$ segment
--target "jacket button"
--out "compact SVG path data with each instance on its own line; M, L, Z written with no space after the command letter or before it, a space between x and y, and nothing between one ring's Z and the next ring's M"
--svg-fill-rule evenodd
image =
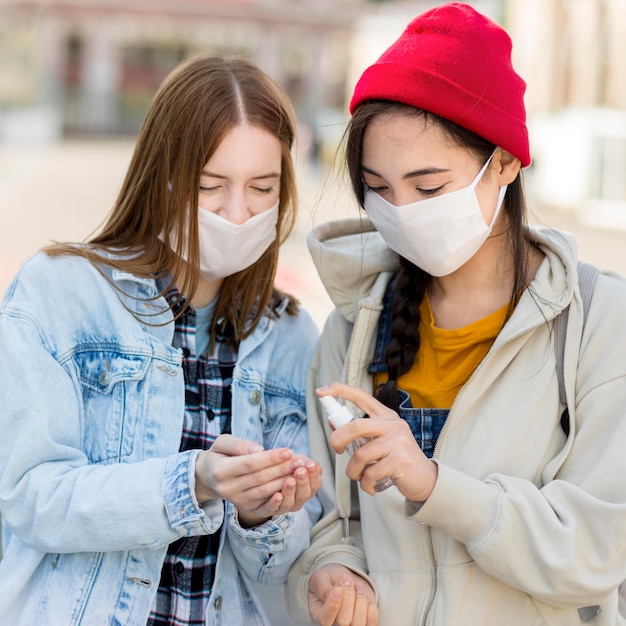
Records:
M262 393L258 390L253 390L250 394L250 399L251 403L256 405L260 403L262 399Z
M220 610L222 605L222 598L221 596L217 596L214 601L214 605L216 610Z
M100 385L104 387L108 386L110 382L111 378L111 374L107 371L103 371L99 376L98 380Z

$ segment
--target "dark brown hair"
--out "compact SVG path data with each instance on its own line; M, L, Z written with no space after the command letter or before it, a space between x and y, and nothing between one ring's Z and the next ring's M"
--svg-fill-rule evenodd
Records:
M385 354L388 377L388 381L376 391L377 399L398 412L397 379L412 368L419 346L418 328L420 321L419 307L424 297L430 277L428 273L401 257L395 284L395 295L392 305L392 323L391 338ZM395 102L379 100L363 102L354 112L346 132L345 153L348 171L353 191L361 207L363 207L365 190L362 174L363 138L369 123L378 116L400 114L414 117L435 125L443 131L446 137L456 145L466 148L482 162L486 161L496 147L483 138L452 122L426 111ZM508 239L510 254L513 261L514 274L510 313L526 286L527 264L526 205L524 195L521 169L516 179L508 186L502 211L506 221L505 235Z
M166 271L177 277L182 266L181 254L187 246L188 263L180 289L189 302L197 289L199 277L199 243L197 219L199 186L201 171L230 130L242 122L267 130L280 141L282 152L279 213L276 239L256 263L244 270L225 279L220 290L211 335L214 339L216 320L223 319L232 323L235 341L249 335L267 310L274 314L283 296L273 285L277 267L279 247L292 230L296 219L297 196L295 176L291 153L296 131L295 113L289 99L279 86L253 63L245 59L202 55L191 58L172 71L156 93L138 136L131 162L113 208L100 230L86 245L56 244L44 250L50 255L67 254L84 256L97 266L103 264L143 277L154 277ZM175 250L163 243L159 236L175 229L179 234ZM289 298L288 314L297 313L296 300ZM103 257L103 252L115 252L115 258Z

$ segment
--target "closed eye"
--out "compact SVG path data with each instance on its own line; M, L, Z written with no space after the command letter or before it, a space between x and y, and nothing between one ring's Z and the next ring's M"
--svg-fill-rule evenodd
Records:
M433 189L428 189L416 188L417 191L421 194L425 196L433 196L437 194L442 190L444 186L443 185Z
M368 185L368 184L364 182L364 187L366 192L371 191L377 193L383 193L388 190L388 186L376 186Z

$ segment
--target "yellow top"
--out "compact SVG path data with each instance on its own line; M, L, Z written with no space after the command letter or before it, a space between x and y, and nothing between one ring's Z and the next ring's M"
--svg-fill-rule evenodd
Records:
M397 382L398 387L410 394L413 408L450 408L458 392L487 353L503 325L509 308L508 304L487 316L468 325L457 329L443 329L436 327L428 298L426 295L420 306L421 323L419 328L420 340L420 348L411 370L400 377ZM375 387L388 379L387 372L375 374Z

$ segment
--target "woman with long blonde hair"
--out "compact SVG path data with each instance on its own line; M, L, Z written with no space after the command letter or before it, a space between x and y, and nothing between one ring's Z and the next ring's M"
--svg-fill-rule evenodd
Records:
M254 64L244 59L200 56L183 63L168 76L155 97L140 132L128 171L113 209L97 235L84 244L55 244L27 261L7 291L0 314L0 429L0 506L4 528L4 556L0 564L0 621L14 625L55 624L140 626L268 623L249 582L283 582L291 563L308 544L309 529L320 511L315 495L321 480L321 468L306 456L305 373L317 336L315 325L294 299L274 287L279 248L294 224L297 199L292 155L296 126L292 107L282 90Z

